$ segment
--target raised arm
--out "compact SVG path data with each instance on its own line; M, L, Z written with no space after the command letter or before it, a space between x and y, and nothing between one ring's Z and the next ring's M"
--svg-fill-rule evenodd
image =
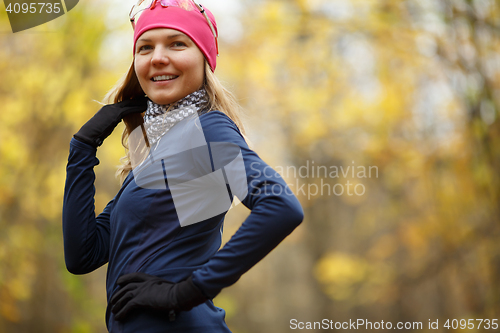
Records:
M83 274L91 272L106 263L109 259L110 225L110 216L113 205L113 200L109 203L101 214L96 219L94 201L95 189L94 185L95 177L93 168L100 163L96 156L96 150L110 134L123 117L129 114L142 112L146 110L147 98L142 97L104 106L85 124L79 130L71 141L67 169L67 175L65 187L63 209L63 229L65 258L67 269L74 274Z

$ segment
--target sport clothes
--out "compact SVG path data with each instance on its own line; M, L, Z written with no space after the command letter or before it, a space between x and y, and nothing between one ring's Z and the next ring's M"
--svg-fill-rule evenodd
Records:
M130 173L117 194L96 218L94 210L95 178L93 168L100 163L96 156L96 149L75 139L71 139L63 208L63 226L65 257L68 270L75 274L87 274L108 262L107 279L107 302L118 289L116 282L119 276L133 272L142 272L178 282L192 275L194 282L208 298L213 298L225 287L232 285L249 269L264 257L301 223L304 215L300 204L279 174L272 170L246 143L234 122L222 112L213 111L200 115L199 122L208 147L220 147L221 143L240 148L247 187L242 203L252 211L229 241L220 250L222 229L225 212L196 223L181 225L180 213L173 202L178 202L173 187L175 183L163 169L165 188L152 188L137 185L145 182ZM168 321L168 315L139 310L124 322L116 322L108 306L106 321L109 332L230 332L224 321L225 312L209 301L187 312L181 312L173 322ZM187 158L205 172L216 172L221 167L217 165L214 151L209 149L211 162L201 161L196 149ZM205 196L198 204L205 205L219 196ZM165 141L171 145L177 144L173 141Z

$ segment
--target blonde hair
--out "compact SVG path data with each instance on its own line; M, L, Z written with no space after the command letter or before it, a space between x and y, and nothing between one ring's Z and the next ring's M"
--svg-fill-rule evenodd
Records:
M235 97L229 90L225 88L211 70L207 62L205 60L205 71L204 88L206 89L209 99L209 111L217 110L226 114L237 126L245 138L245 129L242 118L242 109ZM115 85L104 97L104 103L110 104L137 97L144 96L145 94L138 80L134 67L134 63L132 63L127 73L122 76ZM128 141L130 135L135 128L141 126L146 143L148 145L143 123L143 114L132 114L124 117L125 128L122 135L122 144L126 151L126 155L120 159L121 163L116 173L122 183L128 174L132 169L132 164Z

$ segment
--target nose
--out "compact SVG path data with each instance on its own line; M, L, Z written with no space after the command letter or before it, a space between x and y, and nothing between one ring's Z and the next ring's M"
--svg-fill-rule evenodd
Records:
M170 61L167 50L166 50L162 47L156 47L152 55L151 62L152 66L163 65L168 65Z

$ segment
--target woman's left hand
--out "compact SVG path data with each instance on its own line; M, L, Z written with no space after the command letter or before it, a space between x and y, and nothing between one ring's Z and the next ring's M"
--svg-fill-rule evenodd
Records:
M129 313L136 309L143 308L148 308L162 311L169 314L171 321L175 319L175 313L179 311L187 311L200 304L204 303L207 299L196 285L192 281L191 277L178 283L173 283L162 278L143 273L138 272L124 275L119 278L117 284L121 287L110 300L111 311L115 314L115 319L120 321L125 319Z

